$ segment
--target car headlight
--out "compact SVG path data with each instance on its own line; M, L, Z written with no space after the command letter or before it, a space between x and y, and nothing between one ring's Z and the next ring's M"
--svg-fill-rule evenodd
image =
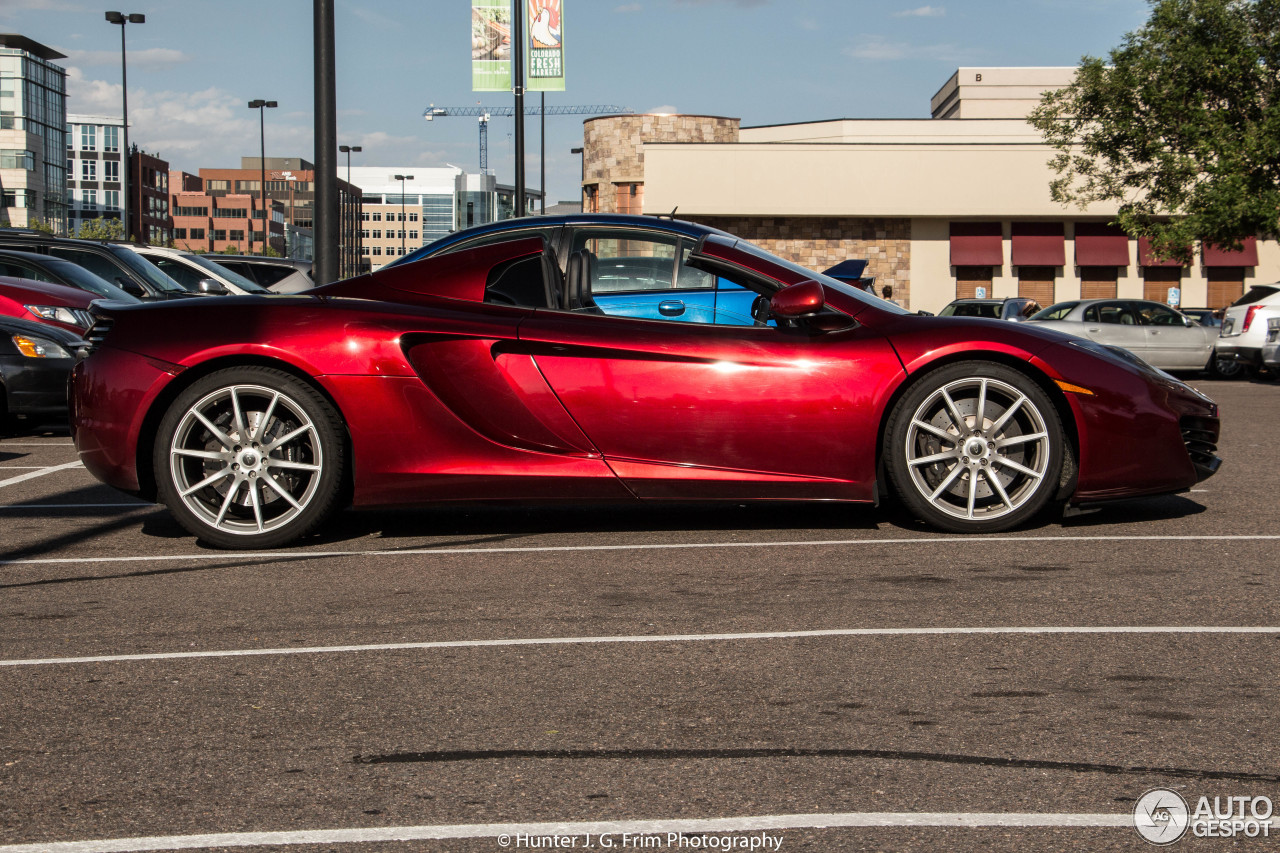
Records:
M44 319L81 327L85 326L80 317L69 308L58 306L26 305L25 308L33 314Z
M11 337L15 345L21 354L30 358L46 358L63 359L72 358L71 354L60 345L52 341L37 337L16 334Z

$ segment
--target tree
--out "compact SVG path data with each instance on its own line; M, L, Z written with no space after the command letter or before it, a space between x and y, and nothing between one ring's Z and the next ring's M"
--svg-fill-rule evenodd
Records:
M27 227L30 229L51 235L55 235L55 230L51 225L44 222L37 218L33 217L29 221Z
M83 221L79 228L78 236L83 239L98 240L119 240L124 238L124 227L120 219L99 217L95 219Z
M1050 185L1053 200L1081 206L1108 202L1119 203L1118 223L1131 235L1149 237L1157 255L1188 260L1195 241L1237 248L1245 236L1276 236L1280 222L1280 0L1151 0L1150 20L1109 54L1109 60L1084 56L1072 85L1046 94L1028 119L1059 153L1049 162L1059 175Z

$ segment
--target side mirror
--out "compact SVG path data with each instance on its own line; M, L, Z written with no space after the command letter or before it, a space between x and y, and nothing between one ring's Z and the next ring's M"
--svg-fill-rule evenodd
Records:
M202 278L197 284L197 288L200 293L216 295L227 295L230 291L220 282L211 278Z
M807 280L786 287L775 293L770 301L770 313L776 317L787 319L795 319L816 314L821 311L825 304L825 298L822 286L817 281Z
M142 298L147 295L143 287L132 280L117 275L115 282L121 289L133 296Z

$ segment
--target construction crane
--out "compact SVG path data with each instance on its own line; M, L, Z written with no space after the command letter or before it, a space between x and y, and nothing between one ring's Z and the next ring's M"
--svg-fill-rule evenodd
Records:
M455 116L478 116L479 128L480 169L482 174L488 174L488 123L493 116L510 117L516 112L513 106L501 107L488 107L481 105L462 107L436 107L433 103L424 112L424 119L431 121L438 117ZM610 105L582 105L578 106L555 106L545 108L545 115L624 114L632 114L629 108ZM526 106L524 113L529 116L543 115L543 108L539 106Z

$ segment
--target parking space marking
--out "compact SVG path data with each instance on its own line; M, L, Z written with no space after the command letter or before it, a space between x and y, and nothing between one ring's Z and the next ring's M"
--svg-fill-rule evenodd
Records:
M648 551L694 549L741 548L856 547L895 545L1015 543L1141 542L1146 543L1220 542L1262 542L1280 540L1280 535L1206 534L1202 535L1163 535L1033 536L985 536L981 535L867 539L748 541L560 546L526 546L475 548L454 548L446 547L401 549L341 550L217 551L193 554L36 558L0 561L0 566L26 565L93 564L128 562L195 561L225 561L230 557L243 560L289 560L302 557L316 559L325 558L435 555L444 556L622 551Z
M857 812L845 813L745 816L733 818L433 825L297 831L224 833L178 836L162 836L0 846L0 853L127 853L221 847L280 846L490 838L498 839L500 847L529 847L516 837L551 840L557 837L567 840L587 836L611 836L615 846L623 846L622 836L702 835L817 829L896 827L1004 828L1015 827L1046 828L1116 828L1133 826L1132 815L1109 813L971 813Z
M472 648L659 643L722 642L848 637L956 636L973 635L1060 635L1064 634L1109 635L1199 634L1220 635L1280 635L1280 626L993 626L987 627L853 628L788 631L693 634L597 636L438 641L374 644L197 651L0 660L0 667L40 666L211 658L328 654L387 651Z
M140 502L130 502L128 503L77 503L55 504L30 504L0 505L0 510L17 509L40 509L53 510L59 509L108 508L144 508L151 509L159 505Z
M54 466L45 467L30 473L9 478L0 481L0 487L11 485L54 473L75 468L83 468L83 462L77 461Z

